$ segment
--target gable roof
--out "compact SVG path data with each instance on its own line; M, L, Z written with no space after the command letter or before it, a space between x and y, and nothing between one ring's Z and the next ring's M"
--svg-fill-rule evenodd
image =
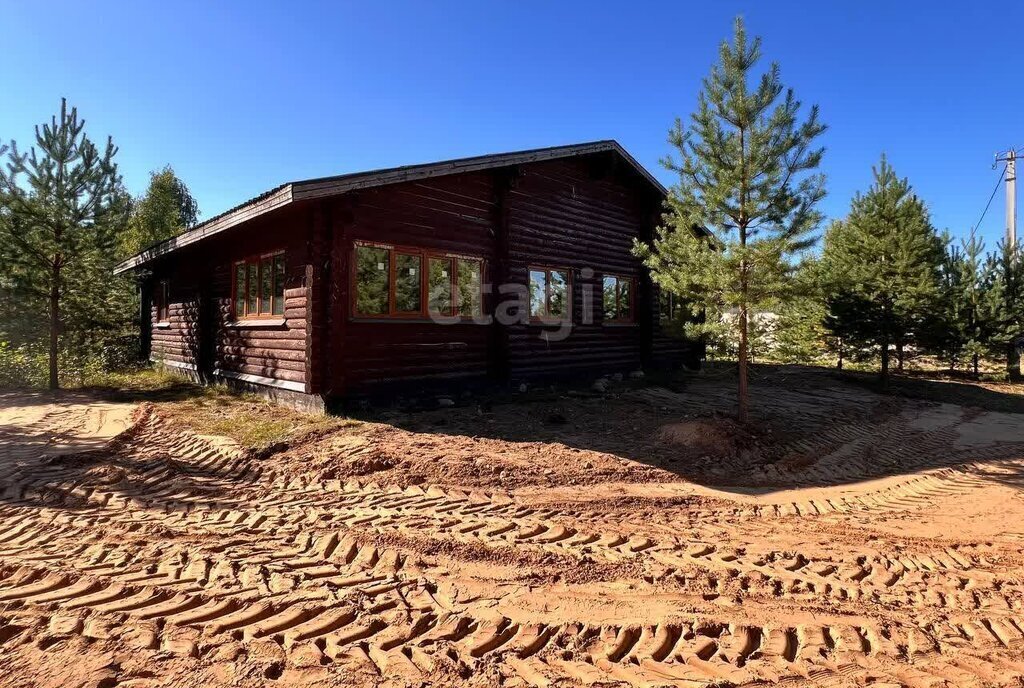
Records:
M610 151L615 152L628 163L663 196L667 194L665 187L631 156L616 140L604 140L593 142L463 158L437 162L382 169L285 183L209 219L177 236L158 243L127 259L115 267L114 274L119 274L141 266L159 257L217 234L251 219L295 202L338 195L348 191L428 178Z

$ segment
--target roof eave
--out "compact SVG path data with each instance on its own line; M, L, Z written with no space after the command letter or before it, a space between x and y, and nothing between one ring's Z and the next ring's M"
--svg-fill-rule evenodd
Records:
M115 276L141 266L161 256L199 241L207 237L221 232L231 227L284 206L292 202L292 184L286 184L251 202L244 204L193 229L152 246L117 265L114 270Z
M590 143L515 153L469 158L406 168L394 168L363 177L356 175L294 183L295 189L294 200L305 200L333 196L353 190L442 176L525 164L567 157L611 151L615 151L627 161L646 179L664 195L668 192L659 182L614 140L607 140ZM494 164L494 158L501 158L499 166Z
M668 195L665 187L627 152L616 140L605 140L588 143L531 150L518 153L496 154L382 170L378 172L358 173L289 183L238 206L178 236L150 247L116 266L113 274L120 274L139 267L155 259L293 202L328 197L359 189L435 177L603 152L614 151L624 159L663 196Z

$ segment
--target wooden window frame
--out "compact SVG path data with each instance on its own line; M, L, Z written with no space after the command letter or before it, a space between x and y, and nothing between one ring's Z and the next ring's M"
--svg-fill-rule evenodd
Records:
M275 267L278 257L285 259L286 251L282 249L247 256L231 262L231 306L232 322L250 322L255 321L278 320L285 318L286 305L284 295L284 288L282 284L282 308L280 313L274 313L274 299L277 288L277 276ZM263 282L263 262L269 258L269 264L272 275L271 283L269 311L263 312L264 303L262 286ZM257 300L255 313L249 313L249 281L251 264L256 266ZM239 265L245 265L245 281L241 293L243 297L243 311L240 315L237 309L239 290L237 269ZM282 281L287 282L287 266Z
M486 279L486 260L481 256L447 252L406 245L399 245L357 240L352 242L352 256L349 273L350 295L349 302L351 318L355 320L423 321L431 319L429 285L429 263L431 259L440 259L449 261L451 268L449 277L451 296L448 312L437 314L446 318L457 318L463 322L471 322L484 315L484 287ZM362 313L358 311L358 262L354 256L360 246L388 251L388 313ZM398 311L396 306L397 255L416 256L420 258L420 311ZM458 313L459 303L458 273L460 260L476 262L479 266L480 286L479 299L480 307L476 314L464 315Z
M170 300L169 279L162 279L158 281L155 297L156 313L156 324L162 324L169 323L169 312Z
M573 312L573 270L565 266L558 266L530 264L527 269L527 288L529 319L531 323L561 323L572 322ZM562 316L548 316L550 310L551 290L551 272L563 272L566 276L566 313ZM532 272L545 272L545 280L544 315L534 314L532 309L533 301L530 292L531 276Z
M636 289L637 281L635 277L627 275L608 273L604 273L601 277L601 303L602 323L610 325L631 325L636 323ZM625 318L617 317L609 319L604 318L604 280L608 278L612 278L616 280L615 292L616 313L620 313L621 293L621 284L626 281L629 285L629 317Z

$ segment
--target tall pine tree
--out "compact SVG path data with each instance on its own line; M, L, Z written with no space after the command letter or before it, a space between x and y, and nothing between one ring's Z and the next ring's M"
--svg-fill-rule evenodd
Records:
M876 352L881 357L881 381L884 388L888 386L891 353L896 346L918 345L929 314L938 300L940 269L944 254L944 242L932 225L925 204L914 194L908 180L899 178L883 156L880 165L874 169L874 182L868 191L854 197L848 217L831 225L827 234L822 259L828 306L826 324L835 336L842 338L845 346Z
M685 299L695 314L707 312L707 318L690 324L689 333L702 337L726 327L734 329L738 340L738 417L741 422L748 420L748 339L751 313L783 297L794 269L790 257L815 243L810 235L822 218L814 208L824 195L824 175L814 173L824 152L813 144L826 127L818 121L818 108L812 106L806 119L800 121L801 103L782 85L779 66L773 63L763 75L753 73L761 55L761 39L748 40L743 22L737 18L732 43L722 42L719 58L698 95L698 107L686 129L678 119L668 138L681 159L666 158L664 165L680 176L670 193L667 212L651 246L637 245L637 251L662 289ZM695 226L713 230L713 241L694 233ZM722 314L733 311L738 316L723 322Z
M83 286L110 284L109 261L116 251L118 223L123 217L125 195L114 159L117 149L109 138L101 150L84 132L85 123L62 99L60 115L35 130L35 146L23 154L13 140L0 154L7 153L8 163L0 172L0 203L4 208L5 219L0 224L1 240L7 243L5 273L18 290L36 295L45 304L48 335L50 390L59 388L58 356L64 321L61 306L72 279Z

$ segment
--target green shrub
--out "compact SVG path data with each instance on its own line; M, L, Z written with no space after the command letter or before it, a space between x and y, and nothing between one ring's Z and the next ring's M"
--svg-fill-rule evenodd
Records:
M31 344L15 345L6 341L0 341L0 388L47 388L49 378L49 356L47 347ZM62 388L77 387L108 370L126 367L131 349L122 350L117 347L105 347L97 350L62 348L58 353L59 384Z
M45 351L40 351L35 347L28 345L15 346L5 341L0 341L0 387L45 387L48 379L48 361Z

